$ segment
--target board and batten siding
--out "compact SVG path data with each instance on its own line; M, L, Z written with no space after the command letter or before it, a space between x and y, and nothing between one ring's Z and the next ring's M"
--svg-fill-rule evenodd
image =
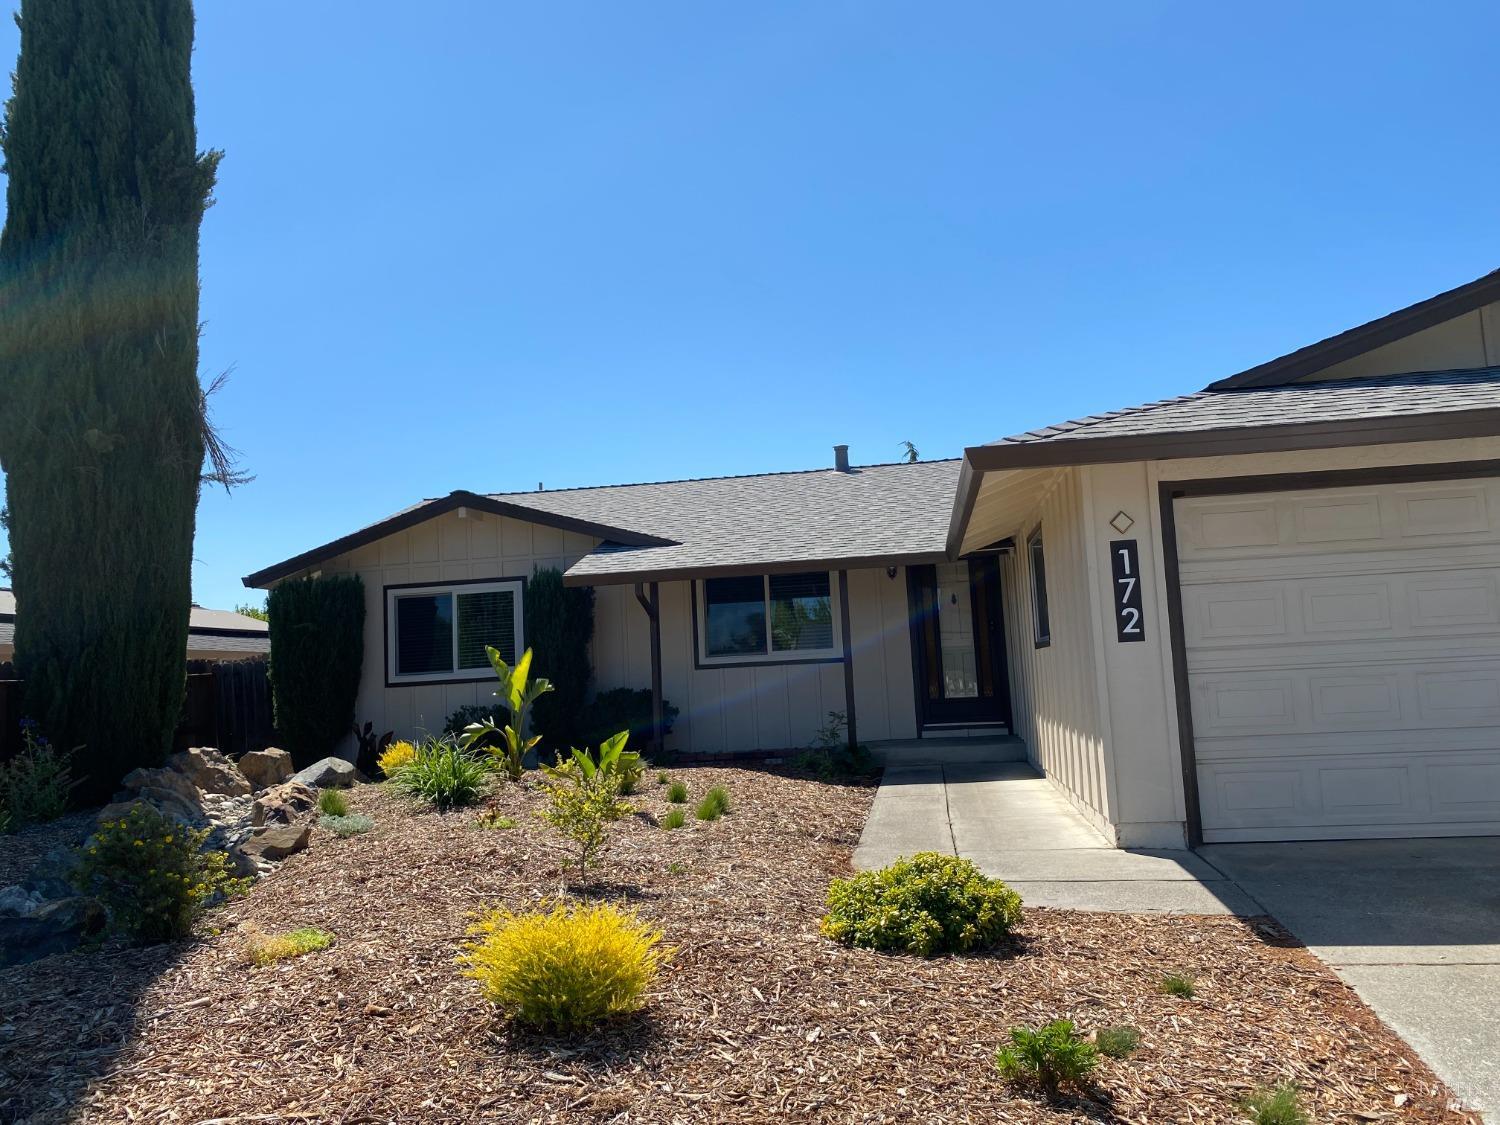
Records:
M535 568L566 568L598 544L594 538L494 514L449 512L323 563L321 572L360 574L366 589L365 655L356 719L405 738L442 730L448 715L461 706L492 703L493 682L386 686L384 588L392 585L531 576ZM846 711L842 663L695 668L690 581L661 582L663 696L680 711L667 748L709 754L807 747L831 711ZM899 567L893 580L882 569L850 571L848 576L858 733L862 741L916 737L915 709L905 574ZM629 584L595 587L594 690L650 687L650 637L647 617Z
M1111 808L1095 646L1080 474L1075 469L1062 472L1016 536L1016 550L1004 558L1002 570L1015 729L1026 744L1029 757L1096 827L1113 839ZM1039 525L1043 535L1051 640L1044 648L1035 645L1035 612L1028 538Z

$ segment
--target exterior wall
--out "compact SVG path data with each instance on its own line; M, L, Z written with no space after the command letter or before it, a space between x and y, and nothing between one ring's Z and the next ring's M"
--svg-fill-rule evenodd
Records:
M358 573L366 587L365 657L356 717L403 736L440 731L450 713L462 705L492 703L493 682L386 686L384 587L395 584L530 576L536 567L566 568L597 545L590 537L504 517L450 512L322 564L323 573ZM690 581L661 582L663 691L666 700L681 710L667 747L697 753L725 753L806 746L831 711L846 711L842 663L695 668ZM899 567L893 580L882 569L850 571L848 578L858 734L862 741L915 737L915 702L904 572ZM595 689L650 687L649 625L631 585L596 586L594 654Z
M1098 657L1099 640L1090 623L1096 619L1095 584L1091 582L1081 473L1071 470L1061 476L1015 531L1016 550L1002 561L1002 579L1015 732L1024 739L1032 762L1052 779L1084 815L1109 836L1114 805L1107 754L1107 720L1100 691ZM1050 645L1036 648L1031 563L1025 540L1040 523L1043 535L1051 640Z
M1500 303L1493 303L1329 367L1304 378L1303 382L1439 370L1468 369L1500 365Z

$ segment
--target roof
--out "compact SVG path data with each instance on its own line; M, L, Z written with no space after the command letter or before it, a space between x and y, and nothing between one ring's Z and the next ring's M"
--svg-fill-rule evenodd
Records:
M1272 386L1285 384L1496 301L1500 301L1500 269L1462 285L1210 384L1205 390L1214 391Z
M188 653L207 651L224 651L262 653L269 651L268 623L231 611L211 609L193 605L189 614ZM0 647L14 644L14 624L16 616L16 600L12 589L0 587Z
M464 506L589 534L601 542L594 551L567 569L568 584L605 584L687 576L884 565L944 558L949 499L958 479L960 461L952 459L829 469L496 494L459 491L442 498L426 500L367 527L245 577L246 586L263 586L445 512Z
M1288 450L1493 435L1500 432L1500 367L1393 375L1196 393L1061 423L966 450L966 458L977 471Z

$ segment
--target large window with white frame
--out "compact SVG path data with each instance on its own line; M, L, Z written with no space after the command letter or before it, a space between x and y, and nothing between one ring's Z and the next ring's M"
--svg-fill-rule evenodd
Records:
M390 684L482 679L493 675L486 651L487 646L494 646L509 663L524 649L523 620L523 579L516 579L389 587L385 589L387 679Z
M828 572L818 572L709 578L696 583L697 650L700 664L776 663L838 659L842 654L837 618L840 611L835 587Z

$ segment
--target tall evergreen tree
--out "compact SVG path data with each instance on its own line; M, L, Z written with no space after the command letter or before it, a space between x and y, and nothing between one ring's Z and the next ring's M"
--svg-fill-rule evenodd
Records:
M6 473L17 611L15 653L29 711L57 745L84 747L78 762L91 795L106 794L130 767L159 761L168 750L183 700L192 543L207 429L204 396L198 381L198 241L220 154L197 152L190 69L194 24L191 0L22 0L20 54L0 140L8 175L6 222L0 240L0 464Z

